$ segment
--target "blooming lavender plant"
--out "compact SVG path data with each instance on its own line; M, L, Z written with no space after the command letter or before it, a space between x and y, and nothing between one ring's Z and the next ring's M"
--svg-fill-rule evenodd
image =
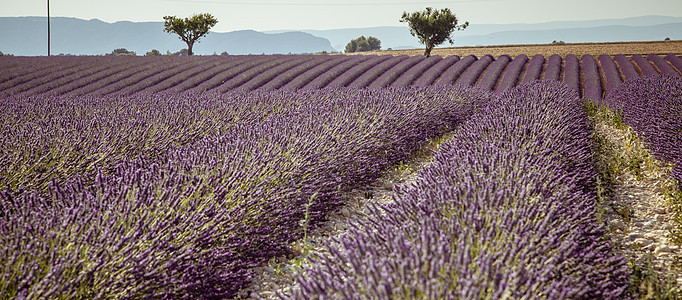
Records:
M492 91L495 87L496 84L501 76L500 76L508 64L511 60L510 56L506 55L502 55L495 60L490 66L483 76L483 77L479 82L478 86L488 91Z
M560 81L560 75L562 67L562 60L561 56L557 54L553 54L548 58L544 76L542 80L547 80Z
M633 128L645 143L653 155L666 162L674 164L672 177L682 184L682 132L682 81L681 77L663 76L649 76L627 81L614 90L606 99L613 109L622 111L625 123Z
M75 61L66 60L64 65L57 66L39 71L15 78L4 83L0 87L3 91L2 94L7 95L13 95L23 93L36 88L41 88L45 91L44 87L49 86L52 82L61 78L70 76L91 69L92 66L88 63L80 64ZM86 61L91 62L95 60L89 57Z
M640 54L636 54L631 56L631 58L637 66L640 69L643 76L660 76L660 73L652 66L650 62L641 55Z
M417 80L425 74L429 69L444 59L436 54L435 56L431 56L422 60L414 66L402 74L396 81L391 84L391 87L401 88L402 87L407 87L411 85L416 84Z
M268 73L271 69L280 68L279 72L289 66L295 66L301 63L305 58L297 56L286 56L282 55L274 59L270 59L265 63L257 64L242 72L236 74L231 79L222 80L221 85L213 89L221 93L224 93L237 88L241 88L250 91L252 86L260 84L263 81L271 79L277 75L276 72Z
M376 58L376 56L360 55L355 55L350 59L345 61L333 67L327 71L318 76L309 83L304 86L303 89L318 89L323 88L327 86L333 81L346 72L360 64L365 63L372 60Z
M154 76L168 69L181 68L188 62L178 57L172 56L174 57L149 57L139 58L146 60L146 63L140 63L138 66L111 78L100 87L99 88L84 94L104 95L118 93L125 88L136 84L146 79Z
M374 206L370 217L353 225L349 233L329 245L329 255L313 259L314 264L296 279L301 288L282 298L303 299L494 299L508 298L589 299L622 299L628 286L628 268L624 259L611 253L595 214L596 197L589 128L578 93L558 82L545 81L523 85L501 94L455 131L452 139L442 144L431 165L420 171L418 179L412 184L397 186L393 204Z
M473 86L491 63L495 59L490 55L485 55L472 64L469 68L466 69L463 73L455 82L461 85L468 86Z
M640 75L635 68L632 62L626 56L622 54L614 55L614 59L625 78L625 80L629 80L637 78L641 77L640 76Z
M601 85L601 81L600 72L596 61L592 55L582 55L582 66L584 78L583 80L584 84L584 95L583 95L585 99L594 101L597 105L601 105L603 94Z
M328 71L332 68L345 62L353 58L353 56L333 56L332 58L316 65L298 76L294 78L281 87L281 89L288 91L296 90L302 88L309 83L322 74Z
M443 73L447 70L454 64L458 62L461 57L454 55L442 59L436 64L423 73L417 80L414 85L423 87L431 85L439 79Z
M414 66L424 60L425 58L421 56L413 56L399 62L391 68L385 71L382 75L378 75L376 79L368 86L371 88L383 88L388 86L395 82L398 78L404 74Z
M449 86L454 84L458 79L474 62L479 59L473 55L469 55L459 60L442 73L442 74L434 84L438 86L441 85Z
M647 56L647 60L653 63L663 76L668 76L681 77L680 73L679 73L670 65L664 59L657 55L653 54Z
M258 92L141 94L108 96L0 98L0 202L0 289L7 298L232 298L249 283L251 269L272 257L291 253L290 242L302 236L299 223L305 217L312 229L342 202L341 194L375 180L389 165L406 157L426 141L463 122L489 95L475 89L419 88L366 90L340 89Z
M615 63L610 56L606 55L601 55L597 58L601 64L602 68L606 81L606 92L607 94L615 89L619 85L622 83L622 80L619 73Z
M672 65L673 65L678 72L682 73L682 59L679 57L673 54L669 54L664 57L664 59L667 61Z
M190 90L197 92L202 92L206 90L205 88L197 88L201 85L212 81L213 83L217 82L224 81L227 74L226 70L233 70L239 66L243 67L244 63L253 59L247 56L221 56L219 60L214 61L214 65L210 68L206 68L201 72L193 75L189 77L168 89L164 90L164 92L184 92ZM212 86L215 87L217 83Z
M274 86L267 86L265 90L271 90L282 85L277 81L282 81L286 82L289 78L288 78L287 72L299 72L306 69L301 69L300 67L312 61L319 63L319 59L325 57L318 57L306 55L300 55L299 57L284 64L279 65L259 74L242 85L237 88L247 90L249 91L257 89L270 82L273 81Z
M515 57L508 67L504 74L504 76L501 82L496 91L501 92L511 88L515 87L519 79L520 74L522 71L524 66L527 64L528 60L527 56L524 53Z
M404 61L409 59L409 56L405 55L400 55L402 56L393 57L380 63L363 73L354 80L349 82L346 86L354 88L363 88L368 87L372 83L380 78L384 74L390 70L395 66L399 64ZM390 75L398 75L396 74L389 74Z
M533 56L527 68L523 78L523 83L527 83L535 81L540 79L540 75L542 71L545 60L544 56L538 54Z
M180 60L178 65L172 68L163 68L155 70L149 70L143 74L141 72L142 77L137 76L137 80L133 81L133 83L116 90L115 93L122 94L131 94L148 89L154 89L154 86L161 85L168 80L170 80L179 73L186 71L201 65L204 60L200 57L188 57L190 58Z
M583 93L584 98L584 91L581 90L580 83L581 83L580 76L580 61L574 54L570 54L565 57L564 76L563 82L568 85L569 89L570 89L579 93Z
M375 66L380 65L385 62L394 59L394 57L389 55L385 55L379 56L373 55L371 58L364 62L356 65L344 72L344 73L337 76L327 85L321 87L330 87L335 88L348 86L357 79Z

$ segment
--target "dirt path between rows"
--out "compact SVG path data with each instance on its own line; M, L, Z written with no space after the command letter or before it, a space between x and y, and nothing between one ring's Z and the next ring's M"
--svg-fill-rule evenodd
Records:
M279 299L275 293L285 293L293 289L299 288L295 284L296 275L307 263L305 252L311 255L323 256L328 254L325 244L347 233L351 220L364 219L369 215L368 205L372 203L390 203L394 194L393 187L399 184L405 184L415 180L419 170L432 162L433 157L432 153L438 149L438 145L452 136L452 133L447 133L441 137L431 140L403 162L394 167L369 186L356 190L345 196L347 204L341 209L330 216L328 221L319 228L309 232L305 241L301 240L294 243L292 249L298 253L293 257L279 257L272 259L267 263L255 269L255 276L250 288L244 293L243 298L258 299Z
M604 119L590 119L597 138L601 139L603 146L612 150L606 154L595 151L600 162L608 164L610 168L618 168L609 184L609 189L599 206L600 221L606 225L608 238L614 250L628 260L632 273L633 293L640 293L641 297L653 296L658 297L660 293L679 292L679 288L671 285L682 286L682 273L675 265L680 259L682 249L670 241L669 233L673 226L673 212L663 193L672 184L664 177L669 167L651 158L630 128L620 129ZM401 164L395 167L371 185L348 194L346 206L330 216L329 220L319 228L309 232L305 241L299 240L291 246L298 253L291 257L277 257L254 270L255 276L250 288L242 293L241 298L258 299L279 299L276 293L284 293L298 288L295 283L296 274L307 264L305 252L312 255L328 255L325 245L335 238L347 233L351 220L366 218L369 213L367 206L372 203L389 203L393 201L393 189L395 185L408 183L415 180L420 169L430 164L433 158L432 151L437 151L439 143L451 137L451 132L440 139L434 139ZM639 166L629 166L627 161L639 162Z

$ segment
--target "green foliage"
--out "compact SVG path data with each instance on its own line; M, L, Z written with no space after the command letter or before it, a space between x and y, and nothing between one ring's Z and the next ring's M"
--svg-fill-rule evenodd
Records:
M642 258L639 263L633 259L628 264L631 269L632 269L630 289L632 294L636 295L640 299L679 299L679 295L675 276L672 274L662 277L657 274L651 252Z
M1 50L0 53L0 57L5 56L15 56L12 54L4 54Z
M167 51L167 55L174 56L188 56L188 49L186 48L184 48L176 52L171 53L170 51Z
M222 56L226 56L229 55L227 51L223 51L220 55Z
M162 55L159 50L155 49L152 49L152 50L146 53L145 56L157 56Z
M345 53L364 52L368 51L381 50L381 41L377 38L371 36L367 38L362 36L358 38L353 40L346 45L345 49Z
M182 19L175 16L164 16L164 31L170 33L174 33L178 35L180 39L188 45L188 56L193 54L192 49L194 43L209 32L210 28L217 24L217 19L210 14L206 13L202 14L196 14L189 18Z
M420 11L409 13L403 12L400 22L404 22L408 23L412 35L418 37L419 41L426 46L424 56L429 57L432 49L448 40L452 45L453 41L451 37L454 30L463 30L469 26L468 21L461 25L457 25L458 21L457 17L448 8L436 10L428 6L424 11Z
M119 49L115 49L110 53L105 55L112 56L136 56L136 53L133 51L128 51L127 49L123 48L117 48Z

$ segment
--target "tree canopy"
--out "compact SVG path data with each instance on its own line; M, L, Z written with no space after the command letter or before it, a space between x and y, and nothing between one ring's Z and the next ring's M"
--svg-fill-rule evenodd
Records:
M429 57L432 49L436 46L441 44L447 40L452 44L453 42L451 36L454 30L463 30L469 26L468 21L461 25L457 25L458 21L457 17L447 8L436 10L428 6L424 11L419 11L410 13L404 12L399 22L407 22L409 26L412 35L418 37L419 41L426 46L424 56Z
M152 49L152 50L146 53L145 56L157 56L162 55L159 50L155 49Z
M368 51L381 50L381 42L378 38L370 36L371 37L366 38L362 36L358 38L353 40L346 45L345 49L345 53L363 52Z
M175 16L164 16L164 31L170 33L174 33L178 35L180 39L186 43L188 47L188 55L192 55L193 44L209 32L210 28L217 24L217 19L210 14L206 13L202 14L196 14L188 18L181 19Z
M136 56L136 53L133 51L129 51L125 48L117 48L119 49L115 49L110 53L105 55L110 56Z

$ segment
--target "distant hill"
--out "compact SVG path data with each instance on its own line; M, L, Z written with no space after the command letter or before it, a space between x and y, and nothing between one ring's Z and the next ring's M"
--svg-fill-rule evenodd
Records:
M96 19L86 20L71 18L56 17L51 19L51 54L102 55L118 48L125 48L140 55L156 48L162 53L179 51L187 46L177 36L163 32L163 22L131 22L125 21L113 23L104 22ZM211 54L226 51L230 54L264 54L313 53L324 51L335 51L328 40L301 32L265 33L248 30L223 33L211 32L200 40L193 49L196 54ZM46 55L47 47L46 17L0 17L0 51L17 55L34 56L32 55Z
M605 42L662 40L667 37L674 39L682 39L682 17L656 16L642 16L637 17L618 19L609 19L582 21L562 21L528 24L471 24L465 31L459 31L454 34L454 46L477 46L513 44L550 43L555 40L569 42ZM422 48L416 38L410 35L407 25L393 26L323 30L301 30L307 33L328 39L334 48L342 50L349 41L361 35L378 37L382 42L382 49L403 49ZM287 30L267 31L269 33L279 33ZM444 47L451 46L446 43Z
M590 42L647 41L663 40L667 37L676 40L682 40L682 17L643 16L633 18L580 21L562 21L531 24L473 24L463 31L456 32L454 36L455 46L482 46L489 45L549 43L555 40L569 43ZM361 35L378 37L382 42L382 49L413 49L422 47L416 38L410 35L408 27L404 25L363 28L354 28L323 30L304 30L300 31L284 30L261 32L246 30L223 33L212 32L198 42L193 49L196 54L211 54L226 51L231 54L291 54L342 51L347 43ZM118 48L125 48L141 55L155 48L162 53L179 51L187 46L175 36L164 32L162 22L123 22L109 23L95 19L87 20L73 18L51 17L51 53L102 55ZM0 51L17 55L45 55L47 51L46 17L0 17ZM452 46L446 43L443 47Z

